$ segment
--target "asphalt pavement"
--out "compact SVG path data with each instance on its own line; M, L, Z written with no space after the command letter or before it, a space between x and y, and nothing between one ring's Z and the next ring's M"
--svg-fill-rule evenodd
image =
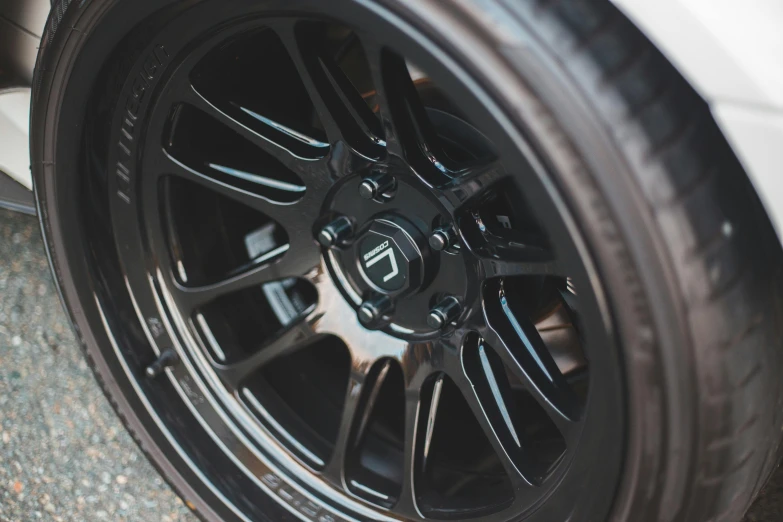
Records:
M160 478L125 431L97 385L77 346L53 286L36 218L0 210L0 522L63 521L196 522L196 518ZM778 471L746 518L745 522L783 522L783 472Z

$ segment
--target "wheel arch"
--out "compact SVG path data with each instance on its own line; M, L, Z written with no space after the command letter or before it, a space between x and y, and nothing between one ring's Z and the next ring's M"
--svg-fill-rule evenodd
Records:
M769 0L748 0L742 3L704 0L611 0L658 48L709 105L712 115L743 166L779 238L783 243L783 178L780 174L783 163L783 68L779 67L783 49L783 38L778 28L783 21L783 4Z

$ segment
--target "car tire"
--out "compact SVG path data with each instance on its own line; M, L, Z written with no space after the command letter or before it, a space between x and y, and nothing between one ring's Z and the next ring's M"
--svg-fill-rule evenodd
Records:
M607 477L584 485L590 497L568 514L543 500L516 520L612 520L692 522L739 522L779 461L783 421L783 301L783 259L780 244L747 177L716 124L707 105L649 40L608 0L461 0L445 3L434 0L359 0L406 22L439 50L442 59L461 63L466 83L478 85L534 150L551 176L549 189L565 208L580 236L605 322L607 364L616 369L619 394L607 399L606 410L616 412L617 426L605 428L617 451L606 456ZM39 217L56 282L90 365L112 405L145 454L193 510L205 520L287 520L294 511L316 520L332 512L315 503L314 515L304 515L305 495L284 506L278 486L260 485L258 497L243 504L226 496L241 478L232 467L204 471L213 458L171 435L186 423L167 411L183 407L172 402L149 404L164 385L144 380L143 373L158 352L138 344L152 327L135 316L123 283L109 276L123 273L111 232L107 186L84 184L85 171L103 179L114 175L109 139L116 136L117 103L170 22L198 6L156 1L57 0L47 23L34 79L32 126L32 166ZM596 455L584 476L598 475L601 461ZM154 92L158 78L147 78L148 88ZM366 510L352 516L373 518Z

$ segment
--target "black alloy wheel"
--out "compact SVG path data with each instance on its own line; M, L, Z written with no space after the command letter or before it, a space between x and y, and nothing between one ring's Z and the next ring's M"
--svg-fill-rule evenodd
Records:
M651 260L643 277L660 278L640 291L639 274L595 186L585 182L581 159L563 140L542 102L520 87L515 109L502 94L503 68L445 29L456 22L429 1L405 7L367 0L303 0L168 2L91 0L77 7L61 1L40 59L36 97L54 104L55 90L64 100L53 109L35 108L43 137L39 137L38 198L49 247L65 300L107 393L154 462L201 516L210 520L307 520L326 522L365 520L601 521L616 513L645 513L657 493L642 493L636 483L659 472L657 444L679 445L669 430L691 399L681 384L688 365L670 366L649 354L657 334L666 346L680 346L680 328L661 329L646 307L668 288L668 273ZM55 184L46 168L73 169L72 182ZM569 123L579 131L588 124L577 106ZM70 73L49 75L48 59ZM71 119L81 122L73 133L58 125ZM63 15L72 31L58 31Z
M602 420L588 401L619 394L616 381L591 382L591 374L612 363L605 355L589 353L588 332L579 323L577 300L595 308L595 300L577 297L563 253L575 251L571 235L546 230L561 214L551 199L536 210L526 202L525 185L540 183L538 162L532 154L501 155L423 70L379 41L375 34L301 16L271 16L219 30L175 58L162 46L153 52L157 62L177 61L161 84L147 120L138 168L145 178L132 202L122 182L111 201L113 230L131 289L154 282L150 311L135 297L146 319L157 316L177 330L172 349L183 362L172 371L174 380L202 379L214 401L205 417L222 412L209 428L214 433L243 433L252 447L265 449L270 439L291 458L288 474L318 481L352 501L410 520L435 518L509 520L534 510L553 494L580 486L579 466L571 467L582 437L600 439L609 424L621 426L622 411ZM259 478L277 488L283 473L265 472ZM242 444L231 451L237 460L249 451ZM120 148L116 163L126 167Z

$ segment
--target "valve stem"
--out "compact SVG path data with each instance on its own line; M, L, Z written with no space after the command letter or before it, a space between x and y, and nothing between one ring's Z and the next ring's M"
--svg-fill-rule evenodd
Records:
M157 360L148 366L145 370L145 374L148 378L155 379L163 373L165 369L175 364L179 361L179 357L173 348L166 348L160 355Z

